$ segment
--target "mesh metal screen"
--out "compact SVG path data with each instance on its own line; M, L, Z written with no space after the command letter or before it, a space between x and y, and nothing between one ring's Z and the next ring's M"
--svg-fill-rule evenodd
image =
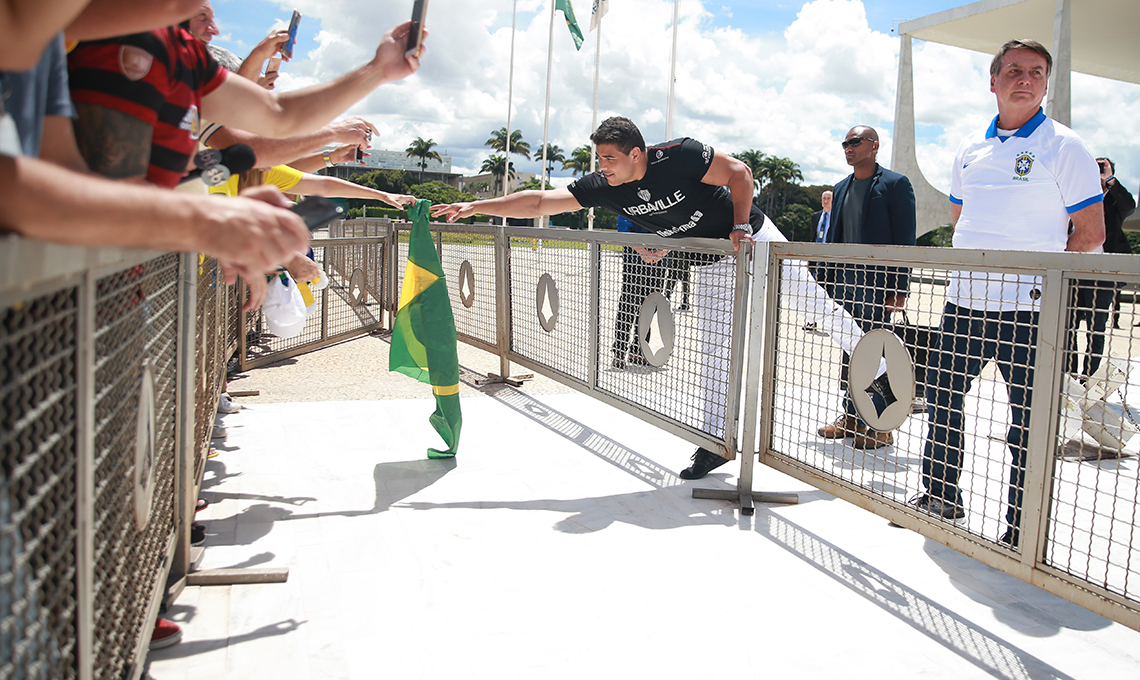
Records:
M600 270L599 330L599 389L717 438L724 438L728 395L731 385L729 363L733 334L733 303L737 298L736 257L691 249L675 250L665 254L659 250L623 246L604 248ZM668 358L659 366L645 355L668 343Z
M825 282L823 288L852 312L864 332L879 327L894 331L914 359L915 393L893 395L913 405L910 416L887 434L870 429L848 405L847 395L867 386L849 381L841 341L803 302L803 290L788 283L786 265L780 271L774 347L771 454L899 508L909 508L919 520L1018 555L1028 549L1020 533L1027 515L1043 512L1048 516L1042 563L1134 602L1140 598L1140 551L1136 430L1137 379L1132 309L1124 307L1119 330L1111 322L1116 285L1093 273L1050 279L1023 270L913 268L903 315L882 313L882 304L893 290L877 277L851 278L867 265L788 258L784 264L805 264ZM1069 340L1045 365L1060 361L1061 385L1053 386L1053 376L1035 375L1039 352L1050 352L1057 329L1040 325L1047 312L1059 315ZM1025 507L1029 491L1025 474L1035 466L1046 471L1046 494L1040 507ZM1060 310L1033 306L1049 285L1064 287ZM1030 449L1030 431L1048 427L1055 420L1047 451ZM1056 417L1049 411L1058 399L1063 411ZM849 284L857 279L863 290L853 291ZM878 313L862 308L878 304Z
M167 255L99 279L96 285L94 469L95 473L94 662L97 677L118 677L130 663L140 636L149 633L154 621L144 620L174 525L175 392L177 355L178 255ZM154 406L153 497L146 526L141 531L136 524L133 484L139 395L146 364L150 364L154 379ZM214 334L221 338L225 324L217 323Z
M1062 359L1063 375L1061 389L1066 396L1053 461L1053 501L1049 515L1047 563L1059 570L1133 600L1140 600L1140 480L1137 473L1137 434L1140 429L1140 371L1136 371L1140 345L1134 318L1135 303L1122 305L1123 315L1116 311L1121 282L1084 273L1069 283L1067 322L1069 331Z
M290 338L281 338L272 334L261 310L250 315L246 319L247 336L246 366L256 366L324 346L326 342L344 339L382 327L386 285L387 247L384 241L377 242L328 244L321 240L313 240L314 261L328 277L327 288L313 293L313 305L300 333Z
M0 678L76 678L76 483L76 412L77 288L70 287L4 308L0 313L0 443L0 643Z
M590 336L591 298L590 277L592 266L587 242L575 240L510 237L511 334L511 350L543 366L583 382L588 380L590 356L586 342ZM539 289L540 279L545 276L549 282Z
M497 343L496 317L498 306L496 294L495 236L490 228L472 228L471 231L447 231L442 234L441 263L446 279L457 332L461 338L493 348ZM462 229L463 225L448 225L452 229ZM406 245L403 253L406 260Z

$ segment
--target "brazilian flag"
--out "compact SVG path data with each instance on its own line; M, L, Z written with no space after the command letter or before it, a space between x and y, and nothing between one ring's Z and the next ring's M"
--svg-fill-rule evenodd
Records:
M555 9L563 12L567 24L576 49L580 50L584 40L581 30L576 20L571 0L556 0Z
M389 371L396 371L432 385L437 410L428 419L449 447L443 451L428 448L428 458L449 458L456 454L462 425L458 381L457 335L444 275L428 226L430 201L421 199L407 210L413 222L409 245L406 271L391 341Z

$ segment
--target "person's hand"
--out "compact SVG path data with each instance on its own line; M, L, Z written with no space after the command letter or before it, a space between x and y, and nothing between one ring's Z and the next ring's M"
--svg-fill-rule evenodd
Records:
M355 144L343 144L329 151L330 161L335 164L352 163L356 163L356 150L361 147ZM366 156L369 154L363 154Z
M246 301L242 308L243 313L256 310L260 308L266 298L269 286L266 276L263 274L253 274L248 277L243 276L243 279L246 283L248 290L248 296Z
M407 205L410 205L416 202L416 197L404 194L394 194L385 192L385 196L382 200L392 206L398 208L402 208Z
M434 218L446 216L448 222L452 222L472 215L476 213L476 202L466 202L462 203L444 204L432 206L430 215Z
M291 204L275 187L263 186L246 190L238 197L230 199L220 198L203 199L201 203L201 228L195 231L196 249L217 258L222 263L227 283L233 283L237 274L249 281L258 275L274 271L278 265L290 260L294 254L307 248L309 240L309 232L302 219L287 209Z
M381 70L384 75L385 82L400 80L413 74L419 68L420 59L426 50L426 40L428 32L424 31L424 44L421 48L419 57L406 54L407 42L407 37L411 27L411 20L397 26L384 35L377 49L373 65Z
M279 75L279 71L275 71L258 77L257 84L260 86L268 90L275 90L275 83Z
M661 261L669 252L667 249L653 249L634 246L633 249L640 255L642 260L647 264L655 264Z
M252 59L257 63L259 68L262 62L279 53L289 39L289 32L286 30L279 30L271 33L256 46L251 51L247 60Z
M310 259L304 255L297 253L285 266L289 273L296 282L310 282L322 276L320 268Z
M333 133L334 141L339 144L345 144L357 146L363 149L369 148L372 136L379 134L379 130L371 122L359 117L354 117L332 123L326 128Z
M894 294L887 298L884 305L888 314L898 311L899 312L904 311L905 308L906 296L902 294Z
M729 237L733 245L735 251L739 252L741 242L744 241L753 242L752 235L743 230L734 230L730 233Z

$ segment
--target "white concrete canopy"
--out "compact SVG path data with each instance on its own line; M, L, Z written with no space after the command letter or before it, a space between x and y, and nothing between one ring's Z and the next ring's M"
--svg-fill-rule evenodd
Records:
M1058 0L983 0L902 23L898 33L915 38L992 54L1012 37L1032 38L1048 46L1053 45L1054 21ZM1070 0L1071 14L1071 71L1140 84L1140 41L1136 38L1140 29L1140 3L1135 0Z

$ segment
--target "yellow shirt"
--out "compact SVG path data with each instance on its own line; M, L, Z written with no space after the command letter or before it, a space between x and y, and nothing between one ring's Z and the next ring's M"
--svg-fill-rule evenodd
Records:
M283 192L288 192L292 189L303 179L304 173L286 165L279 165L271 168L264 175L264 184L278 187ZM234 175L224 184L210 188L210 193L234 196L238 195L238 175Z

